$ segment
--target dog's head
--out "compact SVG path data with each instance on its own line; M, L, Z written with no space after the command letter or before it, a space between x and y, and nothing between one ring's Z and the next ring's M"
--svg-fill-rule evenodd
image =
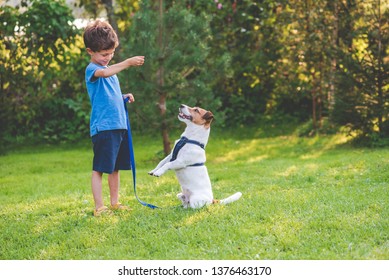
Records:
M200 126L204 126L205 128L209 128L214 118L213 113L204 109L197 107L193 107L193 108L186 105L182 104L179 109L179 113L178 117L180 121L182 121L186 123L192 123Z

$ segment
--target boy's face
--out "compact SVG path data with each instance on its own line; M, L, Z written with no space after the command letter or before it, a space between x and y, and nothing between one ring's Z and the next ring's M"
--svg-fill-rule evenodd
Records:
M115 48L107 50L104 50L96 52L93 51L89 48L87 48L87 51L91 57L91 62L103 66L107 66L113 57L114 56Z

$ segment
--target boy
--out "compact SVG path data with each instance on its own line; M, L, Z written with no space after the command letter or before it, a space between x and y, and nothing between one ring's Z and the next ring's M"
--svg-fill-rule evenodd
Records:
M129 58L119 63L108 66L119 43L117 35L109 23L97 20L88 25L85 29L83 36L85 46L87 51L91 58L90 63L86 68L85 77L86 84L91 104L90 133L92 139L94 156L93 161L93 168L91 181L93 197L95 203L94 216L99 216L104 213L110 212L110 209L104 205L102 195L102 177L103 173L108 173L108 183L110 191L110 202L112 210L120 209L127 210L130 209L119 202L119 189L120 181L119 170L127 170L131 169L130 164L127 131L127 118L123 101L125 98L129 98L129 102L134 102L134 96L130 93L122 95L119 82L116 74L125 69L132 66L141 66L144 62L144 56L137 56Z

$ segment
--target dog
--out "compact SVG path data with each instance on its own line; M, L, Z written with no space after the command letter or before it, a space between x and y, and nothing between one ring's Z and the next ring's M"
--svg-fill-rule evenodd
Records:
M238 192L222 200L214 200L213 195L212 188L207 169L205 165L206 159L205 148L208 142L210 131L210 127L214 117L213 113L204 109L197 107L190 107L186 105L180 105L179 110L178 119L187 125L180 139L176 141L172 152L159 163L149 174L153 176L159 177L169 170L174 170L181 187L181 192L177 196L182 203L183 207L196 209L211 204L227 204L238 200L243 194Z

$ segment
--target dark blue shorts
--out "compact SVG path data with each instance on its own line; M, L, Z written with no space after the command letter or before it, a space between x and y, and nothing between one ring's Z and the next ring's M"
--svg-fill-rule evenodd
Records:
M94 154L93 163L93 170L96 171L110 174L115 171L120 170L130 170L131 168L129 150L127 130L109 130L107 131L102 131L92 137L93 149Z

